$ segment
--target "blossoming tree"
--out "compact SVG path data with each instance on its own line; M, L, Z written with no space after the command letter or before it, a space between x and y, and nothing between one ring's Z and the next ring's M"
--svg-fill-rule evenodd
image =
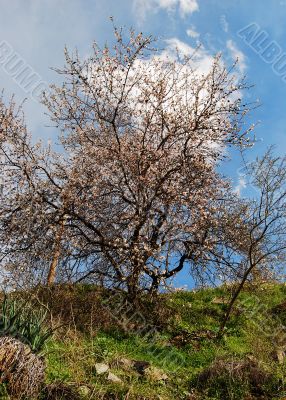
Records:
M232 70L227 70L220 58L216 56L207 73L200 73L197 51L189 56L174 55L169 57L157 51L153 39L133 32L125 40L123 31L115 28L116 43L114 47L101 49L94 43L92 55L83 61L77 56L65 52L66 66L56 71L64 77L62 86L51 86L50 92L44 94L43 100L54 124L60 130L59 141L62 147L57 153L52 148L31 143L24 121L13 103L7 106L0 101L0 154L3 190L0 205L1 221L0 231L2 266L20 282L24 272L33 280L46 281L51 285L57 280L77 281L87 279L127 289L133 299L142 290L155 291L188 265L197 274L208 254L215 255L216 265L222 267L219 247L228 233L221 227L230 225L230 214L226 213L227 205L235 199L227 180L217 172L218 164L226 157L228 146L242 146L247 144L248 130L243 129L243 118L249 107L241 102L241 92L246 86L244 81L238 81Z

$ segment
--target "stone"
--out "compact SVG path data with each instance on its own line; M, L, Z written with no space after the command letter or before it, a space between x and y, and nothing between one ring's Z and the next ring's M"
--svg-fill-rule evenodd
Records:
M107 364L101 363L96 363L94 367L96 372L96 374L100 375L105 373L109 370L109 366Z
M91 391L89 387L84 385L83 385L79 387L78 390L79 394L82 396L87 397L89 396Z
M285 356L285 351L282 349L277 349L276 354L277 359L279 364L282 364L280 365L284 364Z
M139 373L139 374L144 375L145 369L146 371L146 368L150 367L150 362L144 361L134 361L133 364L134 369Z
M114 383L122 383L122 380L116 375L110 372L109 371L107 378L110 381Z
M145 369L144 374L147 377L151 380L156 381L164 381L168 380L168 375L159 369L155 367L149 367Z
M133 368L134 366L134 361L126 358L121 358L118 360L118 364L121 369L122 367L122 369L127 371Z

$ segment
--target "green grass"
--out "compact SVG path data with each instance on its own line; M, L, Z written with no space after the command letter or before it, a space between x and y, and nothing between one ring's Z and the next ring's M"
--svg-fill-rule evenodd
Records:
M266 284L255 287L246 288L239 298L227 327L223 340L217 341L214 337L219 329L219 324L231 294L231 286L190 292L179 292L163 296L162 311L168 309L169 317L148 338L131 329L124 330L116 321L103 326L97 324L96 329L79 329L71 324L63 328L46 344L47 384L59 382L75 387L88 387L88 395L81 395L82 399L166 400L170 399L185 400L203 400L276 399L286 397L286 363L280 364L273 356L275 348L273 335L281 323L279 315L273 313L273 309L286 300L286 286L281 284ZM226 364L230 360L239 361L254 359L267 376L267 381L254 390L252 381L235 379L224 371L210 382L205 381L203 390L199 383L200 374L218 360L225 360ZM159 369L168 375L168 381L155 381L139 374L133 368L125 369L119 364L122 358L149 362L151 366ZM99 362L109 363L111 373L116 374L122 381L121 385L108 382L105 375L97 376L94 365ZM93 289L89 286L80 286L76 289L75 302L78 295L81 304L85 304L85 296L91 296ZM85 317L81 314L80 321ZM181 338L187 339L180 343ZM259 391L264 392L264 398Z
M266 326L277 325L277 320L272 316L271 309L285 300L286 294L285 285L267 285L259 288L247 290L240 295L240 303L246 312L241 311L241 305L237 304L227 327L224 339L220 342L203 336L204 331L218 332L219 322L226 306L225 302L230 298L230 288L209 289L193 292L179 292L165 297L165 307L170 307L172 316L164 330L153 336L151 340L131 332L124 332L120 329L108 330L98 330L93 338L89 334L74 333L72 337L67 336L62 340L55 340L49 342L47 360L48 365L47 382L62 381L68 384L87 385L100 394L120 399L187 399L196 388L197 376L217 359L243 359L252 354L273 376L274 385L273 394L278 387L283 390L285 367L274 360L272 355L274 347L272 339L267 332ZM118 366L117 361L123 358L140 361L147 361L167 374L169 378L166 382L154 382L132 370L127 371ZM105 376L97 376L93 367L96 362L104 362L110 364L112 372L122 379L123 384L112 384L107 381ZM190 340L182 346L175 347L171 339L181 334L187 335L197 333L202 335L201 340ZM231 398L242 398L247 388L238 383L232 382L233 394ZM198 394L193 398L210 399L219 399L220 394L212 388L210 398L207 392ZM263 312L257 316L251 314L257 306Z

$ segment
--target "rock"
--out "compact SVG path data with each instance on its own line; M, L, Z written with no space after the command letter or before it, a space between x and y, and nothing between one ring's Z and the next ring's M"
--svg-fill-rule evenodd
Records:
M285 348L281 347L277 347L272 351L271 355L273 359L274 360L280 364L284 364L285 358L286 357Z
M279 364L284 364L285 356L285 351L282 349L277 349L276 354L277 360Z
M168 380L168 375L164 373L164 372L159 369L155 367L149 367L145 369L144 374L147 377L151 380L156 381L163 381Z
M8 388L9 398L17 399L26 397L27 398L38 398L41 385L44 383L46 366L43 358L33 353L30 347L17 339L7 336L2 336L0 339L0 361L1 379L3 382L3 376L7 382Z
M110 372L109 371L107 378L110 381L114 383L122 383L122 380L116 375Z
M107 364L101 363L96 363L94 367L96 372L96 374L100 375L105 373L109 370L109 366Z
M146 369L147 368L151 366L150 362L144 361L135 361L137 360L133 361L133 367L139 374L144 375L144 373Z
M127 371L133 368L134 368L134 363L136 363L132 360L126 358L122 358L117 361L120 368L122 368L122 369Z
M83 385L79 387L78 390L79 394L82 396L86 397L90 395L90 391L91 391L89 387L84 385Z

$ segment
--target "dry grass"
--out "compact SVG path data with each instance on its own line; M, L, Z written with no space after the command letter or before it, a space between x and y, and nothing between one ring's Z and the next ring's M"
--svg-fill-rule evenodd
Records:
M46 400L80 400L80 396L77 392L77 390L69 385L59 382L55 382L55 383L48 385L47 384L44 391L45 399Z
M224 394L224 399L235 398L234 393L236 385L245 385L245 391L259 397L266 395L264 388L269 382L271 379L271 375L261 366L259 362L252 357L248 357L241 360L237 359L217 359L207 368L202 371L198 378L198 383L200 388L210 387L213 388L217 387L218 391Z

